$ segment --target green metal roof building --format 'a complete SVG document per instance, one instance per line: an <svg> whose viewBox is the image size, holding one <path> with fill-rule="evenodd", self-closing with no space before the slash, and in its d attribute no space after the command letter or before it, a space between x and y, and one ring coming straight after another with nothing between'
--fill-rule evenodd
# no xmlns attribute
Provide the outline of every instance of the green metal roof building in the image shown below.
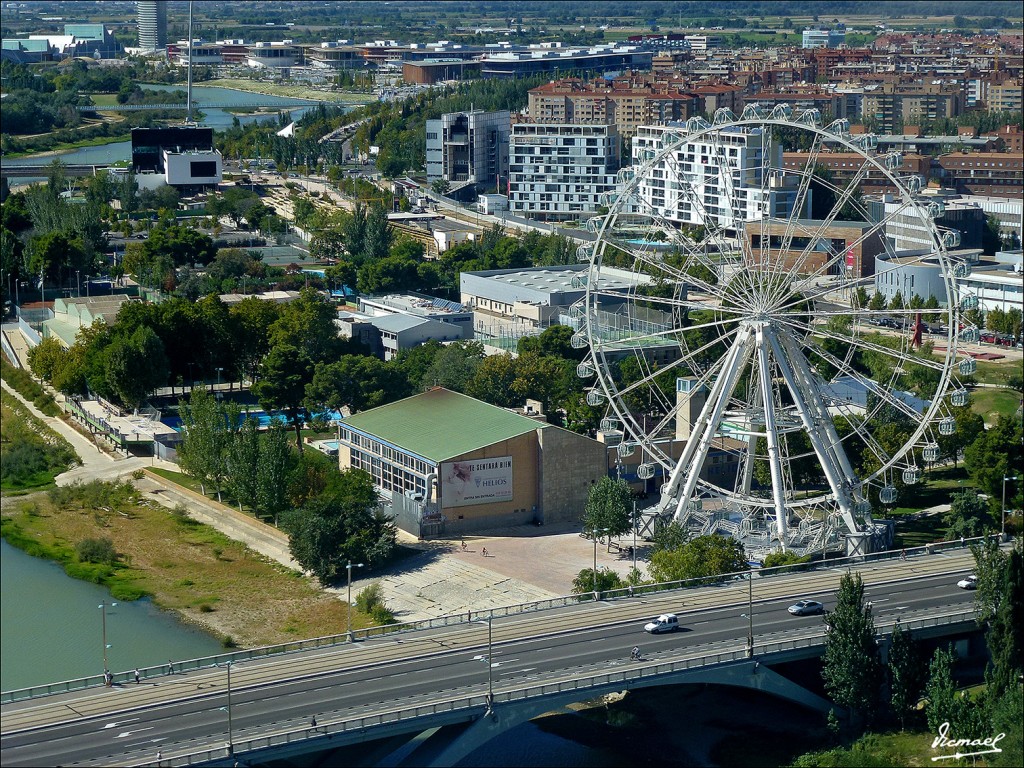
<svg viewBox="0 0 1024 768"><path fill-rule="evenodd" d="M370 473L381 490L393 493L392 511L400 528L420 536L456 535L475 530L531 523L576 521L581 518L589 486L608 471L604 445L568 431L442 388L435 388L418 395L352 416L342 422L339 432L339 467L360 468Z"/></svg>

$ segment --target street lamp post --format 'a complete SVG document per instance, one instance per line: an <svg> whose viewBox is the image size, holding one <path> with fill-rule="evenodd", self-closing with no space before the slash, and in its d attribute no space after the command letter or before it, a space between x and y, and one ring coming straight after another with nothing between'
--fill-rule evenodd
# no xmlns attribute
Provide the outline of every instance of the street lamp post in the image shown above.
<svg viewBox="0 0 1024 768"><path fill-rule="evenodd" d="M488 628L488 647L486 659L488 675L487 714L493 710L493 675L492 652L493 645L492 624L493 617L489 616L485 619L477 620L473 623L486 623Z"/></svg>
<svg viewBox="0 0 1024 768"><path fill-rule="evenodd" d="M218 394L216 395L219 399L220 395L221 373L223 371L223 367L216 367L217 375L217 388Z"/></svg>
<svg viewBox="0 0 1024 768"><path fill-rule="evenodd" d="M81 285L80 280L80 270L76 270L76 282L77 290L76 297L80 299L80 289Z"/></svg>
<svg viewBox="0 0 1024 768"><path fill-rule="evenodd" d="M753 657L753 625L752 618L753 614L752 607L752 586L753 572L751 568L747 575L748 585L748 626L747 653L748 657Z"/></svg>
<svg viewBox="0 0 1024 768"><path fill-rule="evenodd" d="M633 558L633 574L630 575L636 574L637 566L637 503L634 498L633 507L633 517L632 515L633 539L632 552Z"/></svg>
<svg viewBox="0 0 1024 768"><path fill-rule="evenodd" d="M351 595L352 573L352 568L360 568L365 565L361 563L353 563L349 561L346 566L347 570L348 595L347 606L347 634L348 642L354 642L354 636L351 627L351 612L352 602Z"/></svg>
<svg viewBox="0 0 1024 768"><path fill-rule="evenodd" d="M596 556L598 539L600 534L608 533L608 529L594 529L592 532L594 548L593 563L593 586L594 600L598 600L598 583L597 560Z"/></svg>
<svg viewBox="0 0 1024 768"><path fill-rule="evenodd" d="M98 607L100 608L102 617L102 645L103 667L105 675L108 670L108 658L107 651L110 646L107 644L106 627L106 609L108 605L104 600ZM115 602L108 604L112 607L116 607L117 603Z"/></svg>
<svg viewBox="0 0 1024 768"><path fill-rule="evenodd" d="M1002 481L1002 491L1001 514L1001 539L1005 539L1005 527L1006 507L1006 503L1005 499L1006 495L1006 483L1009 481L1016 481L1019 479L1019 475L1009 476L1004 475Z"/></svg>
<svg viewBox="0 0 1024 768"><path fill-rule="evenodd" d="M229 757L233 755L233 733L232 710L232 698L231 675L231 670L233 665L233 661L226 662L227 674L227 707L220 707L221 711L226 711L227 715L228 733L228 741L227 748Z"/></svg>

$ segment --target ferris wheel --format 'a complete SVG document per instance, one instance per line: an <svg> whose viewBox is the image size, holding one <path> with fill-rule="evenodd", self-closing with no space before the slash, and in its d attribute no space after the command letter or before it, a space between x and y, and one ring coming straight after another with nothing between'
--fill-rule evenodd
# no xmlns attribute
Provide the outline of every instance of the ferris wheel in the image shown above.
<svg viewBox="0 0 1024 768"><path fill-rule="evenodd" d="M745 539L749 550L814 549L846 542L850 551L865 551L875 530L871 511L894 503L902 487L919 482L923 468L944 456L943 438L956 431L951 408L966 405L969 396L956 377L975 372L974 359L957 359L957 344L978 332L964 320L963 311L977 307L977 298L960 289L971 265L956 252L960 234L934 224L944 211L941 202L922 202L920 177L902 172L900 154L876 155L873 135L851 136L846 120L823 127L814 109L795 116L781 106L769 113L749 106L740 117L719 109L712 123L694 117L684 125L655 128L634 140L635 165L620 171L616 192L606 194L607 213L588 222L595 243L579 246L578 257L589 265L575 279L586 294L571 310L577 326L572 345L589 350L577 373L590 382L587 403L608 409L600 428L619 439L618 453L639 479L660 486L659 513L703 532L723 531ZM873 188L888 192L872 202L862 196Z"/></svg>

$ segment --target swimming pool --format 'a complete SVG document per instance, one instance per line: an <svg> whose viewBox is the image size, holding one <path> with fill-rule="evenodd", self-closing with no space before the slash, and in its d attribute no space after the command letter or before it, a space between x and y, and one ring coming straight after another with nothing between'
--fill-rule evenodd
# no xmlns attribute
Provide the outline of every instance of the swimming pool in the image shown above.
<svg viewBox="0 0 1024 768"><path fill-rule="evenodd" d="M269 427L273 421L289 427L289 422L287 416L281 412L268 413L262 410L250 410L240 414L239 425L247 418L255 420L259 428L264 429ZM319 418L330 422L341 420L343 417L340 411L336 410L311 415L307 421ZM177 431L181 431L183 422L180 417L174 416L161 418L161 422Z"/></svg>

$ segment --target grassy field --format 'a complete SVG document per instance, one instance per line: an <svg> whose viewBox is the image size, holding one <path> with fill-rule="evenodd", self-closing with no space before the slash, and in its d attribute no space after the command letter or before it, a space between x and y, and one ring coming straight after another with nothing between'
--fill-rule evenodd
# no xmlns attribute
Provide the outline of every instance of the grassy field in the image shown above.
<svg viewBox="0 0 1024 768"><path fill-rule="evenodd" d="M314 581L265 558L219 532L142 497L132 486L92 483L72 493L59 489L6 503L1 532L7 541L33 554L60 562L71 575L107 585L117 599L131 599L150 594L156 604L220 637L225 644L251 647L338 633L345 628L345 605L322 591ZM74 549L83 539L109 538L120 557L113 566L79 562ZM374 622L354 609L352 622L358 629Z"/></svg>
<svg viewBox="0 0 1024 768"><path fill-rule="evenodd" d="M1022 363L1016 360L984 361L978 360L977 365L977 371L974 377L980 383L1001 385L1006 386L1009 382L1010 378L1014 376L1020 376L1022 371Z"/></svg>
<svg viewBox="0 0 1024 768"><path fill-rule="evenodd" d="M100 106L116 106L118 103L117 98L117 94L111 93L101 93L89 94L89 95L95 105Z"/></svg>
<svg viewBox="0 0 1024 768"><path fill-rule="evenodd" d="M972 403L972 411L982 416L987 426L991 426L998 422L1000 416L1012 416L1021 407L1022 399L1021 393L1008 389L977 388L971 391Z"/></svg>
<svg viewBox="0 0 1024 768"><path fill-rule="evenodd" d="M268 95L304 99L312 99L333 102L353 104L366 104L374 99L367 94L315 90L303 85L280 85L240 79L217 79L200 83L205 87L221 87Z"/></svg>
<svg viewBox="0 0 1024 768"><path fill-rule="evenodd" d="M923 509L949 503L952 494L960 490L962 481L967 485L967 471L961 467L956 469L950 468L927 473L927 483L914 489L912 497L906 490L900 499L901 505L893 508L886 516L897 521L895 532L895 546L899 548L916 547L944 539L946 525L941 514L912 518L913 515Z"/></svg>

